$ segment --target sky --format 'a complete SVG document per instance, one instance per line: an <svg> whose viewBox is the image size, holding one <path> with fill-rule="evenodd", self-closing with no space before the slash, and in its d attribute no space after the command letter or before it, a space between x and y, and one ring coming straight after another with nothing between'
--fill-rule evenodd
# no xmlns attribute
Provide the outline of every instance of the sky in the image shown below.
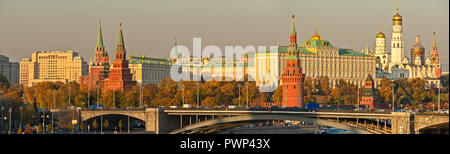
<svg viewBox="0 0 450 154"><path fill-rule="evenodd" d="M102 22L103 39L106 50L112 59L117 44L120 22L123 22L123 31L127 55L142 55L159 58L168 58L176 36L178 45L183 45L192 50L192 38L201 36L203 48L209 45L215 45L223 48L228 45L254 46L265 45L288 45L292 14L296 15L296 29L299 43L309 39L314 33L315 24L317 24L319 35L336 47L360 50L365 47L365 42L369 40L369 48L375 49L375 36L380 30L380 24L387 37L388 51L392 33L392 18L395 14L396 5L398 1L400 13L403 17L404 40L406 45L405 54L410 56L410 49L415 41L415 36L419 33L428 57L433 36L433 31L437 33L437 42L444 70L448 72L449 38L449 0L443 0L152 0L48 0L0 0L0 54L10 57L10 61L19 61L23 58L31 57L32 51L74 50L88 62L89 56L93 58L97 40L98 22Z"/></svg>

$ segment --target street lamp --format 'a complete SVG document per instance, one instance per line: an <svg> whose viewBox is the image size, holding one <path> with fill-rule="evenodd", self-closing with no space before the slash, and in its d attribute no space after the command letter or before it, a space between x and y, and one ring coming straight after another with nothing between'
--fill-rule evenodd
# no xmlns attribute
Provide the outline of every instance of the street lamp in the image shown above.
<svg viewBox="0 0 450 154"><path fill-rule="evenodd" d="M12 117L11 119L12 108L9 108L8 112L9 110L9 134L11 134L11 130L12 128L11 123L12 125L11 121Z"/></svg>
<svg viewBox="0 0 450 154"><path fill-rule="evenodd" d="M20 120L20 124L19 128L21 129L23 124L22 122L22 118L23 106L20 106L20 114L21 112Z"/></svg>
<svg viewBox="0 0 450 154"><path fill-rule="evenodd" d="M241 86L242 85L238 84L239 94L239 103L238 107L239 109L241 105L240 92Z"/></svg>
<svg viewBox="0 0 450 154"><path fill-rule="evenodd" d="M395 93L394 95L395 87L394 88L395 84L393 81L392 86L392 111L396 110L395 109L395 103L394 105L395 99Z"/></svg>
<svg viewBox="0 0 450 154"><path fill-rule="evenodd" d="M340 89L339 91L340 86L338 82L337 86L338 88L338 104L337 108L339 111L340 103Z"/></svg>
<svg viewBox="0 0 450 154"><path fill-rule="evenodd" d="M249 87L248 82L245 82L246 88L246 107L248 110L249 105L248 107L249 104L248 103L248 93L249 95L248 87L248 85Z"/></svg>
<svg viewBox="0 0 450 154"><path fill-rule="evenodd" d="M196 85L197 87L197 108L199 108L199 88L200 84L198 81Z"/></svg>
<svg viewBox="0 0 450 154"><path fill-rule="evenodd" d="M7 120L7 116L4 116L3 121L2 119L2 124L4 120L5 122ZM2 130L4 133L4 129L2 125Z"/></svg>
<svg viewBox="0 0 450 154"><path fill-rule="evenodd" d="M185 96L185 91L184 87L185 89L184 85L181 85L181 87L183 91L182 100L183 98L182 102L183 100L183 107L181 108L184 108L185 100L184 96L185 98L184 94Z"/></svg>
<svg viewBox="0 0 450 154"><path fill-rule="evenodd" d="M441 85L443 84L439 83L439 87L438 92L439 90L438 95L438 113L440 113L441 112L440 107L440 93Z"/></svg>
<svg viewBox="0 0 450 154"><path fill-rule="evenodd" d="M357 109L360 110L360 106L359 95L360 86L358 83L357 90Z"/></svg>
<svg viewBox="0 0 450 154"><path fill-rule="evenodd" d="M4 108L2 105L1 110L1 115L2 119L1 122L2 123L1 127L1 131L5 130L4 129L3 115L3 112Z"/></svg>

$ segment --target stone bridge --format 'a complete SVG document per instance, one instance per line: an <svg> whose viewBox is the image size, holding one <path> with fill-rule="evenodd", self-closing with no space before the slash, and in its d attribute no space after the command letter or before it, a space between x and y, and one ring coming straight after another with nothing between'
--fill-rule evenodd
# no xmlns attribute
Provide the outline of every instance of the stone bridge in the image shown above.
<svg viewBox="0 0 450 154"><path fill-rule="evenodd" d="M81 110L81 120L86 120L103 115L121 115L133 117L141 120L145 122L145 131L159 134L168 134L206 132L218 131L238 126L247 124L251 122L274 120L289 120L311 122L316 123L320 125L333 127L361 134L379 133L382 131L370 129L380 129L378 123L384 120L384 129L386 129L386 123L389 123L389 131L384 131L384 133L401 134L411 134L420 133L420 130L430 127L449 123L448 114L444 115L421 115L405 112L379 113L353 113L331 112L305 112L283 111L268 111L210 110L167 110L156 108L147 108L139 110ZM357 124L364 121L364 126L367 120L376 121L376 126L364 128ZM354 125L350 125L342 119L354 121Z"/></svg>

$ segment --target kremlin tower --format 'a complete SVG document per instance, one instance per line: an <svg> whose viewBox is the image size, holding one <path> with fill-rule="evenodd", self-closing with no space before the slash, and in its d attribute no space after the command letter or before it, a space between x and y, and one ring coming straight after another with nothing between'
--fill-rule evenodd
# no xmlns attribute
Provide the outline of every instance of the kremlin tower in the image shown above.
<svg viewBox="0 0 450 154"><path fill-rule="evenodd" d="M107 78L108 77L110 65L109 64L109 58L108 53L107 53L103 44L103 40L101 26L101 22L99 22L99 27L97 43L95 50L95 55L94 62L90 61L89 66L89 76L86 76L80 77L80 84L87 84L89 89L94 88L98 85L102 87L103 81L103 80Z"/></svg>
<svg viewBox="0 0 450 154"><path fill-rule="evenodd" d="M128 60L126 60L126 52L124 44L122 28L122 23L120 23L120 27L119 38L116 51L115 52L115 60L113 60L113 65L111 69L111 71L109 75L109 78L105 79L105 84L104 86L105 90L122 90L130 88L135 85L136 85L136 81L132 81L132 74L130 73L130 69L128 66Z"/></svg>
<svg viewBox="0 0 450 154"><path fill-rule="evenodd" d="M435 73L437 78L440 78L441 72L441 67L439 62L439 58L438 54L439 52L436 41L436 34L437 33L433 32L433 38L432 45L430 51L431 64L435 69Z"/></svg>
<svg viewBox="0 0 450 154"><path fill-rule="evenodd" d="M294 22L295 14L292 17L292 24L290 36L290 41L288 50L288 54L286 60L286 64L284 70L282 74L282 86L283 90L282 99L282 107L304 107L303 100L303 86L304 74L302 73L302 69L300 65L299 52L297 46L297 35L295 29L295 20ZM320 39L320 35L319 37L316 30L316 35L312 36L316 39Z"/></svg>

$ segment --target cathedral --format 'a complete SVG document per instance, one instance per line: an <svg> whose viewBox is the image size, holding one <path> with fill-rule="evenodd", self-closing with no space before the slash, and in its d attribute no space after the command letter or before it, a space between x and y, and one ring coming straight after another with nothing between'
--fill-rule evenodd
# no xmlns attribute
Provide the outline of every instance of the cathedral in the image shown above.
<svg viewBox="0 0 450 154"><path fill-rule="evenodd" d="M427 87L440 84L441 66L438 55L438 49L436 41L435 32L433 32L433 40L430 52L430 57L426 57L426 52L425 48L421 43L420 36L416 34L416 40L414 45L412 46L410 58L407 57L405 53L405 43L403 37L403 31L402 27L403 19L399 12L398 7L396 13L393 18L393 25L391 41L391 51L389 54L386 50L386 39L384 34L381 30L376 36L376 47L374 55L377 59L377 63L376 78L386 78L393 80L400 78L406 78L410 79L415 78L422 78L426 81Z"/></svg>

